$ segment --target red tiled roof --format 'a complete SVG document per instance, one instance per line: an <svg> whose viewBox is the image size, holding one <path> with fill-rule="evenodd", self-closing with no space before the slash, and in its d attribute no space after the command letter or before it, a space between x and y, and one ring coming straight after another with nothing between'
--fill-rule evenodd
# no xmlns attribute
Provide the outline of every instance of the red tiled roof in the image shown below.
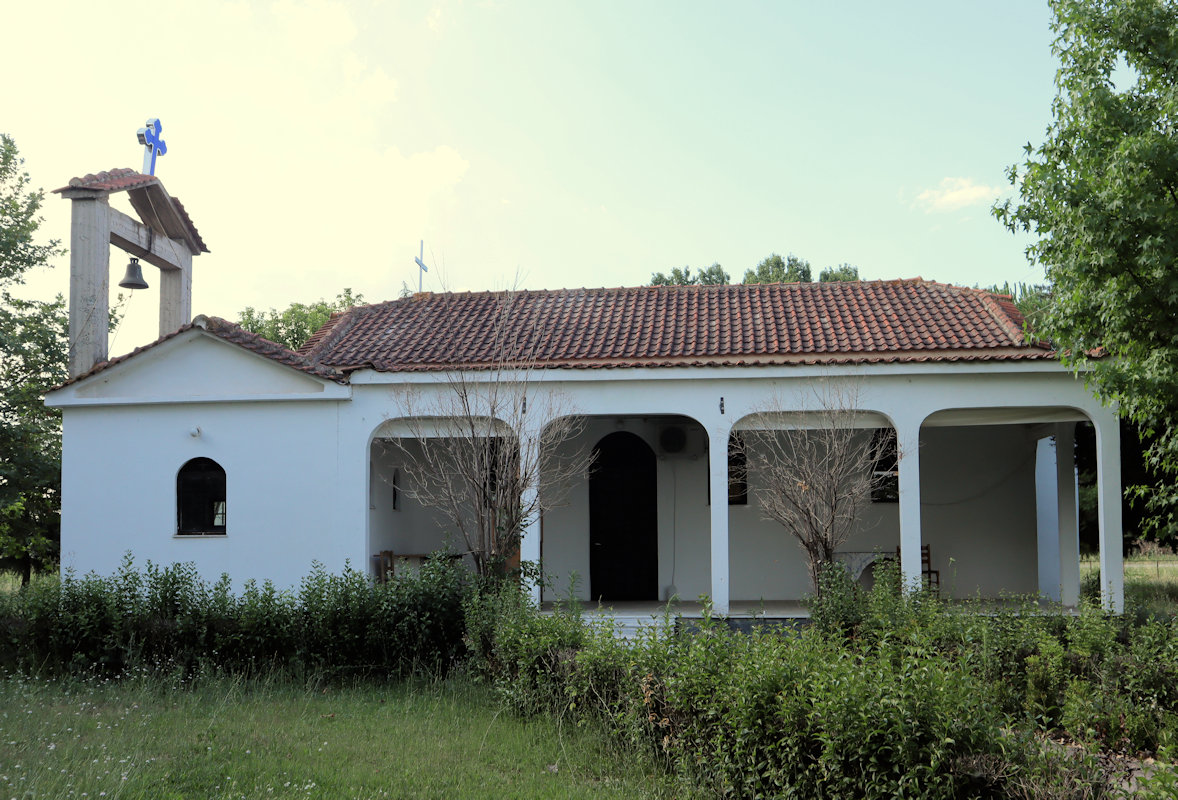
<svg viewBox="0 0 1178 800"><path fill-rule="evenodd" d="M337 313L299 352L315 362L346 371L365 368L386 372L488 367L506 362L529 362L541 367L611 367L1048 359L1054 355L1044 344L1025 342L1022 317L1007 297L918 279L895 281L636 288L425 294Z"/></svg>
<svg viewBox="0 0 1178 800"><path fill-rule="evenodd" d="M107 171L71 178L67 185L52 191L69 197L80 193L84 196L95 195L106 195L125 191L129 192L131 203L144 222L170 238L181 238L187 240L193 255L210 251L183 205L177 197L168 195L158 177L139 173L129 168L117 168ZM164 213L169 207L175 214Z"/></svg>
<svg viewBox="0 0 1178 800"><path fill-rule="evenodd" d="M161 183L156 176L142 174L128 168L118 168L107 171L71 178L67 186L54 190L57 194L73 189L86 189L101 193L115 193L154 184Z"/></svg>
<svg viewBox="0 0 1178 800"><path fill-rule="evenodd" d="M193 328L199 328L219 338L277 362L317 377L340 383L346 383L346 377L340 372L328 366L314 363L309 359L261 336L247 331L236 324L220 318L199 315L190 323L183 326L176 331L162 336L155 341L117 357L100 362L86 372L71 378L55 388L60 389L97 374L155 347Z"/></svg>
<svg viewBox="0 0 1178 800"><path fill-rule="evenodd" d="M193 238L200 252L210 252L207 246L184 206L181 202L178 197L172 195L171 199L178 214L184 226L186 226Z"/></svg>

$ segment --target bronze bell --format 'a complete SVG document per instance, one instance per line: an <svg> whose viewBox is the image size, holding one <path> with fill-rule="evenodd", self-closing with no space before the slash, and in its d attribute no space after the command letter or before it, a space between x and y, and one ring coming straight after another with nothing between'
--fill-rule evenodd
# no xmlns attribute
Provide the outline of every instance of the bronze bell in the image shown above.
<svg viewBox="0 0 1178 800"><path fill-rule="evenodd" d="M138 257L131 257L126 269L125 275L118 285L123 288L132 289L147 289L148 285L144 279Z"/></svg>

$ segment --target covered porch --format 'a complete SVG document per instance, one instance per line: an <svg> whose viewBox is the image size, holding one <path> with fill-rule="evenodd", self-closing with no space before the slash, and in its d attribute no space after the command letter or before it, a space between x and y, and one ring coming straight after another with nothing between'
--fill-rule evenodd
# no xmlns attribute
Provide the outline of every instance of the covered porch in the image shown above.
<svg viewBox="0 0 1178 800"><path fill-rule="evenodd" d="M600 456L590 477L571 491L567 505L545 513L534 557L543 564L544 582L535 595L544 604L572 597L592 607L657 615L669 601L689 616L697 599L707 595L717 612L735 616L805 616L801 601L812 593L805 553L781 525L766 518L756 499L762 475L749 468L742 479L729 440L747 426L742 418L720 434L688 415L619 415L591 417L584 433ZM863 508L852 532L835 555L865 589L872 585L874 567L880 560L899 560L906 584L916 587L932 580L944 599L1000 600L1033 598L1073 608L1079 601L1079 548L1074 436L1076 424L1093 420L1075 408L1054 407L946 408L923 415L917 425L876 411L862 414L864 435L887 430L898 443L891 462L871 465L894 474L894 491L877 492ZM1105 606L1121 608L1119 444L1112 414L1098 426L1101 541ZM621 445L623 456L608 455Z"/></svg>
<svg viewBox="0 0 1178 800"><path fill-rule="evenodd" d="M1090 422L1096 431L1103 603L1112 611L1122 610L1119 430L1115 415L1087 395L1072 377L1057 375L945 375L882 371L850 378L860 391L857 413L864 437L885 432L895 440L894 454L866 468L891 473L895 483L861 508L852 531L835 554L865 587L872 585L875 562L898 558L905 583L916 588L934 576L945 599L1031 597L1074 607L1080 597L1074 433L1077 423ZM531 590L538 603L574 598L587 605L618 608L635 602L654 610L669 601L693 603L706 596L718 614L743 614L775 606L792 615L812 590L804 553L780 523L767 520L756 499L762 476L755 468L744 471L731 444L745 430L764 428L766 384L760 380L691 380L603 382L594 374L582 381L563 380L558 387L577 409L587 409L577 435L557 446L596 452L593 469L564 486L560 502L540 504L543 509L523 530L520 558L541 565L541 579ZM366 444L369 552L423 554L445 547L462 552L442 513L412 499L404 486L415 479L384 442L398 433L390 420L375 431ZM796 433L814 424L813 383L802 380L770 429ZM536 416L528 422L543 431L553 418Z"/></svg>

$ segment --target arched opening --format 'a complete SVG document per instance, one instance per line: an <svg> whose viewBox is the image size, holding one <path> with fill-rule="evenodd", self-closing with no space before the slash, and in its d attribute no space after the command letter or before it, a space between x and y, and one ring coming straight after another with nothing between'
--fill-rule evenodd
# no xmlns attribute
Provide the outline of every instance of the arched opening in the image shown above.
<svg viewBox="0 0 1178 800"><path fill-rule="evenodd" d="M215 460L199 456L183 464L177 475L177 535L224 535L226 531L227 506L226 497L226 472Z"/></svg>
<svg viewBox="0 0 1178 800"><path fill-rule="evenodd" d="M656 600L658 596L657 484L655 453L639 436L625 431L609 434L598 442L589 483L590 529L590 577L591 597L595 600Z"/></svg>

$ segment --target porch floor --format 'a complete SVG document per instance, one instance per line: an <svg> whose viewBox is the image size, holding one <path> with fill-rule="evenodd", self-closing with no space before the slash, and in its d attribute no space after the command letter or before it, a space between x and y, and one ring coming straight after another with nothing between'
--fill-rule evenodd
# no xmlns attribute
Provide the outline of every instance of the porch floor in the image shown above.
<svg viewBox="0 0 1178 800"><path fill-rule="evenodd" d="M583 601L580 608L585 615L605 618L616 617L632 617L644 619L661 619L668 615L672 617L701 618L703 614L703 604L697 601L678 601L671 603L651 601L623 601L600 604ZM727 616L731 618L776 619L809 619L809 612L800 601L735 601L731 602ZM555 601L546 601L541 604L541 611L552 611L560 604Z"/></svg>
<svg viewBox="0 0 1178 800"><path fill-rule="evenodd" d="M703 604L699 602L679 602L631 601L595 604L583 600L580 611L586 618L609 622L621 637L632 638L642 629L651 627L662 628L668 621L674 626L680 619L689 624L703 617ZM745 630L758 621L790 624L800 621L809 621L809 609L800 600L779 600L775 601L733 601L726 616L732 627ZM1024 599L994 599L984 600L949 600L946 605L956 610L985 615L993 615L1013 611L1037 614L1057 614L1072 615L1078 613L1077 608L1043 600L1035 602ZM553 613L560 603L555 601L544 601L541 605L541 613Z"/></svg>
<svg viewBox="0 0 1178 800"><path fill-rule="evenodd" d="M581 607L582 614L589 619L608 623L621 638L633 638L644 628L662 628L669 624L691 623L703 618L703 604L699 602L683 602L629 601L595 605L585 601ZM737 601L731 603L727 617L729 626L739 629L747 629L758 620L791 624L799 620L809 620L809 612L800 601ZM541 613L552 613L560 603L547 601L541 604Z"/></svg>

